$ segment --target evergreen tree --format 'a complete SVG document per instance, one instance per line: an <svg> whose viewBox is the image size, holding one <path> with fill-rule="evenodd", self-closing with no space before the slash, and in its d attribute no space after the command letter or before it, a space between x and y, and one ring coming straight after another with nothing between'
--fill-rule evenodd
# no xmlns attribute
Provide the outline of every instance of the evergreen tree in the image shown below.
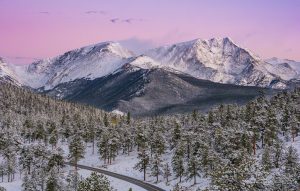
<svg viewBox="0 0 300 191"><path fill-rule="evenodd" d="M193 110L192 116L194 121L197 121L198 114L196 110Z"/></svg>
<svg viewBox="0 0 300 191"><path fill-rule="evenodd" d="M171 148L177 147L176 146L178 142L181 138L182 134L181 136L181 128L179 124L177 123L176 123L172 133Z"/></svg>
<svg viewBox="0 0 300 191"><path fill-rule="evenodd" d="M208 118L207 120L209 125L212 125L214 122L214 117L212 111L209 111L208 115L207 119Z"/></svg>
<svg viewBox="0 0 300 191"><path fill-rule="evenodd" d="M69 156L70 162L71 162L75 165L75 169L77 172L77 165L79 160L83 158L84 158L85 150L84 145L81 138L79 134L75 134L71 139L70 141L69 148Z"/></svg>
<svg viewBox="0 0 300 191"><path fill-rule="evenodd" d="M164 153L165 149L165 139L161 131L160 130L156 130L151 137L153 138L150 139L151 149L151 155L152 153L156 154L161 155Z"/></svg>
<svg viewBox="0 0 300 191"><path fill-rule="evenodd" d="M299 180L298 183L296 179L289 174L284 173L282 174L275 174L275 176L273 176L273 178L269 187L269 190L272 191L286 191L284 190L291 191L298 191L300 185L299 184Z"/></svg>
<svg viewBox="0 0 300 191"><path fill-rule="evenodd" d="M35 132L34 131L35 138L36 140L41 141L45 140L46 132L44 128L43 123L40 121L38 121Z"/></svg>
<svg viewBox="0 0 300 191"><path fill-rule="evenodd" d="M104 175L95 173L96 172L92 172L92 174L87 178L86 179L79 182L78 191L113 191L113 189L110 184L109 180Z"/></svg>
<svg viewBox="0 0 300 191"><path fill-rule="evenodd" d="M48 153L45 146L41 144L42 145L34 145L31 147L29 147L28 153L32 153L32 164L34 164L30 169L30 175L27 168L25 168L25 175L23 179L23 183L22 186L23 190L27 191L28 190L34 190L36 191L45 189L46 179L48 174L46 169L47 165L47 159Z"/></svg>
<svg viewBox="0 0 300 191"><path fill-rule="evenodd" d="M285 135L290 129L290 112L287 107L285 107L281 121L281 127L282 135L285 136Z"/></svg>
<svg viewBox="0 0 300 191"><path fill-rule="evenodd" d="M69 148L69 156L70 162L74 164L75 168L75 174L73 181L74 179L74 190L77 191L78 180L77 167L78 161L83 158L84 158L85 151L84 144L82 140L82 139L78 133L76 133L76 134L72 136L70 141Z"/></svg>
<svg viewBox="0 0 300 191"><path fill-rule="evenodd" d="M163 176L166 180L166 184L167 183L169 182L169 178L172 174L171 175L171 171L169 163L165 163L167 164L163 165Z"/></svg>
<svg viewBox="0 0 300 191"><path fill-rule="evenodd" d="M28 147L30 146L24 146L21 150L20 155L19 162L23 170L25 170L26 175L27 174L31 174L31 171L33 159L34 158L32 150Z"/></svg>
<svg viewBox="0 0 300 191"><path fill-rule="evenodd" d="M49 143L52 147L52 149L56 147L58 140L58 136L56 130L53 130L50 135Z"/></svg>
<svg viewBox="0 0 300 191"><path fill-rule="evenodd" d="M131 116L130 112L127 113L127 117L126 121L129 126L131 121Z"/></svg>
<svg viewBox="0 0 300 191"><path fill-rule="evenodd" d="M105 127L108 127L109 125L108 117L106 113L104 115L103 122Z"/></svg>
<svg viewBox="0 0 300 191"><path fill-rule="evenodd" d="M98 153L99 153L101 158L105 161L104 162L105 164L107 159L108 163L109 163L108 159L109 161L109 144L108 146L109 138L109 133L107 129L104 129L102 132L100 138L99 136L99 140L97 144L98 148Z"/></svg>
<svg viewBox="0 0 300 191"><path fill-rule="evenodd" d="M278 141L277 140L274 146L274 159L273 157L274 164L276 168L279 168L282 161L282 151L283 151L282 147L282 143Z"/></svg>
<svg viewBox="0 0 300 191"><path fill-rule="evenodd" d="M297 151L293 146L289 146L291 147L288 147L287 152L285 156L285 172L291 174L296 174L299 169L299 157L297 153Z"/></svg>
<svg viewBox="0 0 300 191"><path fill-rule="evenodd" d="M200 169L199 160L194 156L192 156L189 161L188 164L186 173L187 175L187 179L190 180L188 179L192 179L194 180L194 184L196 184L197 183L196 178L201 176L200 173Z"/></svg>
<svg viewBox="0 0 300 191"><path fill-rule="evenodd" d="M270 146L272 146L274 141L277 137L277 133L278 129L277 130L278 122L275 113L273 110L273 109L270 108L268 111L268 113L265 128L265 143Z"/></svg>
<svg viewBox="0 0 300 191"><path fill-rule="evenodd" d="M24 179L23 177L22 187L22 191L38 191L38 188L37 190L36 186L32 180L29 176L29 174L25 174Z"/></svg>
<svg viewBox="0 0 300 191"><path fill-rule="evenodd" d="M175 149L175 150L174 154L172 158L172 164L173 170L176 176L180 178L179 182L181 182L181 180L185 170L184 165L184 152L183 143L181 140Z"/></svg>
<svg viewBox="0 0 300 191"><path fill-rule="evenodd" d="M242 159L239 163L235 164L227 163L219 164L218 167L211 172L212 182L211 184L212 190L265 190L263 184L261 184L261 180L266 176L262 173L261 172L262 170L256 167L254 159L253 159L246 155L242 154L243 158Z"/></svg>
<svg viewBox="0 0 300 191"><path fill-rule="evenodd" d="M145 145L147 141L147 135L145 129L142 128L141 125L138 125L136 130L136 134L135 141L137 145L137 149L139 152L140 148L147 146Z"/></svg>
<svg viewBox="0 0 300 191"><path fill-rule="evenodd" d="M157 152L152 159L151 162L151 175L155 177L156 177L156 183L158 182L159 176L161 173L161 164L162 162L161 157Z"/></svg>
<svg viewBox="0 0 300 191"><path fill-rule="evenodd" d="M138 171L143 172L144 180L145 182L146 178L146 171L149 165L150 159L149 153L148 153L147 149L147 145L145 144L140 150L138 153L138 160L139 160L137 164L135 165L135 169L140 170Z"/></svg>
<svg viewBox="0 0 300 191"><path fill-rule="evenodd" d="M79 175L77 171L69 171L69 173L66 178L67 184L68 182L67 188L66 186L67 191L76 191L78 188L79 181L78 179Z"/></svg>
<svg viewBox="0 0 300 191"><path fill-rule="evenodd" d="M56 174L52 174L51 177L50 175L46 183L46 191L63 191L64 188L63 187L61 182L59 182L59 181L55 175Z"/></svg>
<svg viewBox="0 0 300 191"><path fill-rule="evenodd" d="M270 152L271 152L269 147L266 147L263 152L262 157L262 165L264 170L268 172L271 170L273 162L271 160Z"/></svg>

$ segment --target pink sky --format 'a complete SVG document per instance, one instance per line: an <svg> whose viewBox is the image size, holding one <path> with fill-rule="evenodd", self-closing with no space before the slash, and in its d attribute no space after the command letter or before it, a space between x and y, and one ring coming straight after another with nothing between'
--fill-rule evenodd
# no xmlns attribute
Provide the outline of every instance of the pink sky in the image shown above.
<svg viewBox="0 0 300 191"><path fill-rule="evenodd" d="M228 36L241 46L249 49L263 58L276 57L300 60L300 0L294 0L174 0L42 0L0 0L0 56L18 63L28 63L34 58L41 58L52 57L74 48L103 41L120 41L126 46L139 51L155 46L200 38L224 37Z"/></svg>

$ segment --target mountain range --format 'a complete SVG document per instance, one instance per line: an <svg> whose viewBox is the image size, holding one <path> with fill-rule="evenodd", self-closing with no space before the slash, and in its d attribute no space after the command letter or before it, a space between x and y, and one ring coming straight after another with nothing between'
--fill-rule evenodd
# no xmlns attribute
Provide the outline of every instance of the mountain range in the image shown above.
<svg viewBox="0 0 300 191"><path fill-rule="evenodd" d="M192 109L206 110L214 105L222 103L243 103L252 99L258 95L261 90L271 94L279 89L288 89L299 84L300 74L299 62L274 58L267 60L263 60L251 52L239 46L228 38L214 38L207 40L199 39L156 48L148 51L141 55L137 55L115 42L104 42L69 51L57 57L37 61L29 65L18 66L6 63L0 58L0 81L7 82L20 86L28 87L34 90L57 98L89 104L108 110L119 110L123 112L131 112L135 115L143 115L194 110Z"/></svg>

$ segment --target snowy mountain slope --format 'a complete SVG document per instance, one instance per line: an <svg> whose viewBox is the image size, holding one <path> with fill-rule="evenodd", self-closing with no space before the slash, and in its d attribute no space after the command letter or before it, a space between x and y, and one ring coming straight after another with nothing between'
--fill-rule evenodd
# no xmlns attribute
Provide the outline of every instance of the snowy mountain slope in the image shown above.
<svg viewBox="0 0 300 191"><path fill-rule="evenodd" d="M9 65L5 62L3 58L0 57L0 82L5 82L20 86L21 83L20 82L17 75L16 74L11 66L12 65Z"/></svg>
<svg viewBox="0 0 300 191"><path fill-rule="evenodd" d="M132 66L133 66L144 69L149 69L161 67L160 63L159 63L155 61L151 58L147 56L143 55L139 55L141 56L134 57L127 62Z"/></svg>
<svg viewBox="0 0 300 191"><path fill-rule="evenodd" d="M272 72L277 74L282 77L282 78L287 80L294 79L300 79L300 62L295 61L286 59L281 59L274 57L273 58L265 60L265 62L269 63L269 64L273 70Z"/></svg>
<svg viewBox="0 0 300 191"><path fill-rule="evenodd" d="M192 41L175 44L173 45L160 47L146 52L145 54L161 64L163 66L167 66L189 74L197 78L208 80L215 82L234 84L239 85L254 86L280 88L286 88L285 84L281 81L280 77L268 71L265 65L266 63L258 57L245 49L241 48L228 38L212 38L214 39L205 40L197 39Z"/></svg>
<svg viewBox="0 0 300 191"><path fill-rule="evenodd" d="M264 61L247 50L240 47L228 38L215 38L208 40L204 40L198 39L190 41L162 47L147 51L146 54L135 57L134 54L117 43L111 42L105 42L88 46L67 52L60 56L50 59L41 60L33 63L26 67L22 66L17 66L11 67L10 71L13 73L11 77L23 85L35 88L41 88L50 89L61 83L68 82L81 78L92 79L98 78L120 70L123 65L129 63L133 66L144 69L157 68L162 68L189 74L197 78L223 83L250 86L269 87L282 89L287 88L287 81L293 79L299 79L299 72L294 70L299 69L299 64L295 61L274 59L269 63ZM280 64L275 64L281 62Z"/></svg>
<svg viewBox="0 0 300 191"><path fill-rule="evenodd" d="M299 78L299 73L295 70L287 63L279 63L274 65L270 64L267 64L265 65L268 71L279 76L284 80L288 80L295 79Z"/></svg>
<svg viewBox="0 0 300 191"><path fill-rule="evenodd" d="M33 63L28 66L25 71L23 70L17 70L18 75L24 79L24 83L29 86L35 88L45 87L45 89L50 89L61 83L67 82L83 78L92 79L101 77L113 72L119 68L125 63L127 59L133 56L133 53L126 49L120 46L120 44L112 42L105 42L94 45L88 46L78 49L67 52L60 56L50 59L41 60Z"/></svg>
<svg viewBox="0 0 300 191"><path fill-rule="evenodd" d="M23 66L13 67L14 75L18 81L24 85L34 88L42 88L48 90L62 83L68 82L83 78L90 79L96 79L118 71L126 64L130 63L133 66L144 69L157 68L163 68L169 71L186 73L200 79L209 80L215 82L248 86L270 87L282 89L287 88L287 80L297 78L297 74L290 68L285 65L277 65L269 64L245 49L241 48L228 38L215 38L208 40L204 40L198 39L190 41L162 47L147 51L145 55L136 56L131 52L124 48L119 44L114 42L105 42L80 48L70 51L51 59L41 60L33 63L26 67Z"/></svg>
<svg viewBox="0 0 300 191"><path fill-rule="evenodd" d="M298 72L300 72L300 62L292 60L286 59L282 59L274 57L266 60L265 61L271 64L275 65L283 63L285 63L289 64L292 68Z"/></svg>

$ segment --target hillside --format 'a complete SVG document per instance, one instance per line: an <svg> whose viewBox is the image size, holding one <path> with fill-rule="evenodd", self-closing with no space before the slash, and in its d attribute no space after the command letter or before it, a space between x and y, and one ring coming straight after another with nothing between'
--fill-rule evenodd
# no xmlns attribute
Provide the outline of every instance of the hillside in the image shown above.
<svg viewBox="0 0 300 191"><path fill-rule="evenodd" d="M46 92L45 93L51 96L75 102L83 103L110 111L114 110L118 110L125 113L129 112L136 116L144 116L174 113L179 113L190 112L194 110L207 111L217 105L230 103L243 104L259 96L262 91L268 95L272 95L278 91L266 88L250 87L216 83L209 81L198 79L183 73L179 73L175 71L158 68L145 69L134 65L128 64L116 73L100 78L93 80L77 80L70 83L64 83L57 86L53 89Z"/></svg>
<svg viewBox="0 0 300 191"><path fill-rule="evenodd" d="M86 180L90 173L83 170L69 168L63 165L63 160L69 160L75 164L84 164L131 176L151 183L168 190L180 187L184 190L268 190L273 191L278 190L278 183L285 190L297 191L299 184L300 165L299 160L299 119L300 90L296 89L288 93L284 92L268 98L262 95L244 106L230 105L221 105L211 110L206 115L196 112L147 118L133 119L128 115L123 117L105 113L97 109L89 107L56 100L40 95L33 94L29 91L10 85L1 84L0 95L0 168L3 178L1 185L10 190L18 190L32 188L39 190L53 186L58 190L72 191ZM113 181L112 186L121 189L130 185Z"/></svg>

